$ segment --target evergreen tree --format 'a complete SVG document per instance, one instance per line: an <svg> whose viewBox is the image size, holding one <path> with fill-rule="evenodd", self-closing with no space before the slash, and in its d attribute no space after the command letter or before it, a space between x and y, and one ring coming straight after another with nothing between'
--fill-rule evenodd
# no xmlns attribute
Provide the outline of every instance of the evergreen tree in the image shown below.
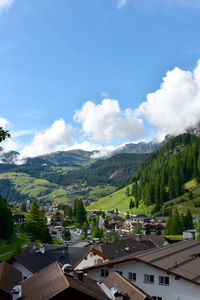
<svg viewBox="0 0 200 300"><path fill-rule="evenodd" d="M21 211L27 212L25 211L27 211L26 206L26 202L27 201L23 200L21 206Z"/></svg>
<svg viewBox="0 0 200 300"><path fill-rule="evenodd" d="M93 238L99 238L100 239L103 235L103 231L99 229L101 228L97 227L99 226L95 226L91 232L92 239Z"/></svg>
<svg viewBox="0 0 200 300"><path fill-rule="evenodd" d="M66 229L65 234L65 240L68 240L66 241L71 240L71 234L69 229Z"/></svg>
<svg viewBox="0 0 200 300"><path fill-rule="evenodd" d="M192 215L190 209L188 209L186 214L184 218L184 230L193 229L194 227Z"/></svg>
<svg viewBox="0 0 200 300"><path fill-rule="evenodd" d="M87 222L84 222L82 228L83 235L87 236L88 224Z"/></svg>
<svg viewBox="0 0 200 300"><path fill-rule="evenodd" d="M140 234L141 232L141 224L138 220L134 228L132 233L135 234Z"/></svg>
<svg viewBox="0 0 200 300"><path fill-rule="evenodd" d="M44 243L51 243L52 241L47 225L47 223L45 215L43 211L41 209L40 211L39 205L35 202L37 201L33 201L29 212L26 218L25 225L25 230L31 237L31 239L32 241L39 240Z"/></svg>
<svg viewBox="0 0 200 300"><path fill-rule="evenodd" d="M130 192L130 190L129 185L126 190L126 195L129 196Z"/></svg>
<svg viewBox="0 0 200 300"><path fill-rule="evenodd" d="M175 190L175 182L173 177L171 176L170 175L168 184L169 192L169 199L171 199L175 198L176 195Z"/></svg>
<svg viewBox="0 0 200 300"><path fill-rule="evenodd" d="M7 205L6 200L2 199L0 195L0 238L5 239L7 239L11 237L11 236L14 232L14 225L12 213L9 206Z"/></svg>
<svg viewBox="0 0 200 300"><path fill-rule="evenodd" d="M74 215L76 222L80 223L78 224L83 224L86 219L86 213L85 208L84 206L81 198L77 198L75 201L74 206Z"/></svg>

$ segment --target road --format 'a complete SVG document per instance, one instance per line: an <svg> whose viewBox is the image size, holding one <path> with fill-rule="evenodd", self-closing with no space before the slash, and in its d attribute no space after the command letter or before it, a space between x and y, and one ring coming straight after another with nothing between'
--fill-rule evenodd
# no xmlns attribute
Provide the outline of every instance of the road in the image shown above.
<svg viewBox="0 0 200 300"><path fill-rule="evenodd" d="M79 238L80 240L81 235L76 233L73 229L70 229L71 237L72 235L71 243L72 243L78 240Z"/></svg>

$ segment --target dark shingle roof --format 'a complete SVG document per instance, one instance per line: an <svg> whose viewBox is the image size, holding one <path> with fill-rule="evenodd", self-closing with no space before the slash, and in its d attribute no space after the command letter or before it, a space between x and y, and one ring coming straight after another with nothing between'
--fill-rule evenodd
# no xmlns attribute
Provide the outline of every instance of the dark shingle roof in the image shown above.
<svg viewBox="0 0 200 300"><path fill-rule="evenodd" d="M10 292L14 286L18 283L22 281L22 273L13 267L13 266L6 262L2 262L1 264L0 262L0 288L8 292Z"/></svg>
<svg viewBox="0 0 200 300"><path fill-rule="evenodd" d="M136 252L146 250L155 247L153 244L145 244L135 240L136 239L131 238L127 238L116 242L114 243L103 243L95 245L94 248L103 254L111 259L115 259L116 258L125 256L129 254L136 253Z"/></svg>
<svg viewBox="0 0 200 300"><path fill-rule="evenodd" d="M39 244L33 243L26 248L22 254L17 257L17 260L28 267L34 273L38 272L49 265L56 261L61 262L59 263L64 264L66 263L71 264L72 267L75 267L79 262L89 251L91 247L92 246L80 248L78 247L71 247L45 244L44 246L45 248L45 253L37 252L39 251L35 249L39 249Z"/></svg>

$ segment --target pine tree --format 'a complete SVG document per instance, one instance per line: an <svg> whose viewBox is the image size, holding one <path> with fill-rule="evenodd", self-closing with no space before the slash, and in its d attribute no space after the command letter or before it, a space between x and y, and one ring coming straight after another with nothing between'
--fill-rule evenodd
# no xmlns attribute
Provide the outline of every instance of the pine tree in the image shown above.
<svg viewBox="0 0 200 300"><path fill-rule="evenodd" d="M186 214L184 218L184 230L193 229L194 227L192 215L190 209L188 209Z"/></svg>
<svg viewBox="0 0 200 300"><path fill-rule="evenodd" d="M25 225L25 230L31 237L31 239L32 241L39 240L44 243L51 243L52 241L47 225L47 221L44 213L41 209L40 211L39 205L35 202L37 201L33 201L29 212L26 218Z"/></svg>
<svg viewBox="0 0 200 300"><path fill-rule="evenodd" d="M21 211L27 212L25 211L27 211L26 206L26 201L24 199L21 204Z"/></svg>
<svg viewBox="0 0 200 300"><path fill-rule="evenodd" d="M69 229L66 229L65 234L65 240L68 240L66 241L71 240L71 234Z"/></svg>
<svg viewBox="0 0 200 300"><path fill-rule="evenodd" d="M12 213L9 206L7 205L6 200L4 200L0 195L0 238L5 239L7 239L11 237L11 236L14 232L14 225Z"/></svg>
<svg viewBox="0 0 200 300"><path fill-rule="evenodd" d="M77 198L75 201L74 206L74 215L76 222L80 223L78 224L83 224L86 219L86 213L85 208L84 206L81 198Z"/></svg>
<svg viewBox="0 0 200 300"><path fill-rule="evenodd" d="M129 196L130 192L130 190L129 185L126 190L126 195Z"/></svg>

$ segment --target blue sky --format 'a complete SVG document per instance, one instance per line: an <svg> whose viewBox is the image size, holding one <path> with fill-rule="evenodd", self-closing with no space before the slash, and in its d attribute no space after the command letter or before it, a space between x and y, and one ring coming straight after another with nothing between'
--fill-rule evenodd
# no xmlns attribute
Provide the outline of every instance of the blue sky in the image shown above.
<svg viewBox="0 0 200 300"><path fill-rule="evenodd" d="M200 24L200 0L75 0L0 0L0 102L1 106L0 125L10 130L12 138L3 145L7 149L19 150L26 156L33 156L54 151L75 148L91 149L98 148L110 149L127 142L156 138L161 139L167 134L178 134L199 121L200 109L200 46L199 32Z"/></svg>

